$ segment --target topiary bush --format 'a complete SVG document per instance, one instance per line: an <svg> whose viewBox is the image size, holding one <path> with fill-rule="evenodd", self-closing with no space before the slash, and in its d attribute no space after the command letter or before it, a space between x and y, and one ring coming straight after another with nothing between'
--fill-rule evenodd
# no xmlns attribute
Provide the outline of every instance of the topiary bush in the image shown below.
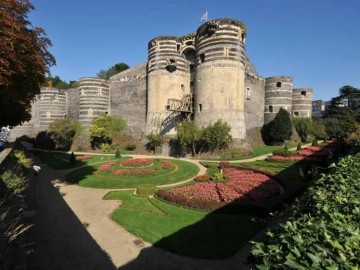
<svg viewBox="0 0 360 270"><path fill-rule="evenodd" d="M69 159L69 165L75 165L76 161L76 158L74 152L72 152Z"/></svg>
<svg viewBox="0 0 360 270"><path fill-rule="evenodd" d="M119 148L116 148L115 157L116 158L121 158L121 154Z"/></svg>
<svg viewBox="0 0 360 270"><path fill-rule="evenodd" d="M297 146L297 149L296 150L298 151L302 149L301 143L299 142Z"/></svg>
<svg viewBox="0 0 360 270"><path fill-rule="evenodd" d="M312 146L318 146L318 141L315 137L312 141Z"/></svg>
<svg viewBox="0 0 360 270"><path fill-rule="evenodd" d="M134 151L136 149L136 145L134 144L129 144L125 146L125 149L129 151Z"/></svg>

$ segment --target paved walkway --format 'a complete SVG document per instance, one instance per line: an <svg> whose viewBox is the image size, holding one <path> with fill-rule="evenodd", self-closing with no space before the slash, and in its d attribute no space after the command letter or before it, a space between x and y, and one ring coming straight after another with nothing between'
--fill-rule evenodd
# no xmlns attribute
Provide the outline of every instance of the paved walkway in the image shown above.
<svg viewBox="0 0 360 270"><path fill-rule="evenodd" d="M63 183L64 177L69 170L55 170L37 161L42 168L40 175L33 179L33 184L30 190L30 203L36 211L35 226L31 231L30 235L37 243L36 251L30 261L29 269L43 270L48 269L63 270L82 269L86 270L93 269L105 270L120 269L151 269L182 270L203 269L208 270L225 269L230 270L247 269L242 263L243 255L247 253L249 246L244 249L231 258L223 260L202 260L179 256L154 247L140 240L126 231L110 218L111 213L120 205L120 201L109 201L101 199L111 190L87 188ZM199 174L204 174L207 170L196 160L184 159L199 166L200 170ZM243 162L264 159L267 155L240 161ZM154 157L164 158L163 156L150 156ZM135 157L149 157L139 155Z"/></svg>

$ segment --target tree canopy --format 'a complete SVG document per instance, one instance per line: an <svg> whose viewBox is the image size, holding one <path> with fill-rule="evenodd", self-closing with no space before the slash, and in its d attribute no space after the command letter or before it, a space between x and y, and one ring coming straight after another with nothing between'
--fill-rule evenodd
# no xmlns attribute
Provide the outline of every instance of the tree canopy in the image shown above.
<svg viewBox="0 0 360 270"><path fill-rule="evenodd" d="M262 136L265 143L270 144L277 145L282 143L286 140L290 139L292 135L292 125L290 115L288 111L282 108L280 108L274 119L267 124L264 125L261 132L262 132Z"/></svg>
<svg viewBox="0 0 360 270"><path fill-rule="evenodd" d="M108 80L110 77L115 75L129 68L129 66L125 63L118 63L116 64L108 69L109 70L100 70L98 74L97 75L99 78Z"/></svg>
<svg viewBox="0 0 360 270"><path fill-rule="evenodd" d="M0 3L0 125L17 125L25 121L30 120L31 115L30 111L31 107L31 103L37 93L39 94L41 84L44 80L50 66L55 65L55 60L47 48L51 45L51 41L47 38L43 29L37 27L33 27L26 15L35 7L27 0L1 0Z"/></svg>

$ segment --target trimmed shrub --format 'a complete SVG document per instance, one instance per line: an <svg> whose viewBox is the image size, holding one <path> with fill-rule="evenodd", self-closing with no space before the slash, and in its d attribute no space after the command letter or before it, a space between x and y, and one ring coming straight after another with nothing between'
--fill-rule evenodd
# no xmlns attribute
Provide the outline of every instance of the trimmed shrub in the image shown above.
<svg viewBox="0 0 360 270"><path fill-rule="evenodd" d="M296 150L298 151L302 149L301 143L299 142L297 146L297 149Z"/></svg>
<svg viewBox="0 0 360 270"><path fill-rule="evenodd" d="M315 137L312 142L312 146L318 146L318 141Z"/></svg>
<svg viewBox="0 0 360 270"><path fill-rule="evenodd" d="M125 146L125 149L129 151L134 151L135 150L137 146L134 144L129 144Z"/></svg>
<svg viewBox="0 0 360 270"><path fill-rule="evenodd" d="M298 155L296 151L291 151L283 149L279 150L275 150L271 153L275 156L283 156L285 157L296 156Z"/></svg>
<svg viewBox="0 0 360 270"><path fill-rule="evenodd" d="M71 165L75 165L76 161L76 158L74 152L72 152L69 159L69 164Z"/></svg>
<svg viewBox="0 0 360 270"><path fill-rule="evenodd" d="M119 148L116 148L115 157L116 158L121 158L121 154Z"/></svg>

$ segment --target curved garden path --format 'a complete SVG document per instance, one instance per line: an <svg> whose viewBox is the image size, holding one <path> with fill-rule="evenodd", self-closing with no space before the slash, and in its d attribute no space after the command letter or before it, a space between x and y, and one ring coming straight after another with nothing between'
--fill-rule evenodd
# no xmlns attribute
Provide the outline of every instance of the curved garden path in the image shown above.
<svg viewBox="0 0 360 270"><path fill-rule="evenodd" d="M101 199L111 190L81 187L76 185L70 185L63 183L64 177L71 170L55 170L35 160L42 168L40 175L33 179L33 185L29 192L30 203L36 211L35 224L29 235L37 242L36 250L30 261L29 269L69 269L97 269L101 270L122 269L190 270L195 269L213 270L222 269L247 269L243 262L244 254L248 254L249 246L246 246L233 257L222 260L202 260L179 256L151 246L129 233L110 218L111 213L118 207L121 202ZM199 174L203 174L207 171L197 160L182 159L197 165L200 169ZM267 155L240 161L242 162L265 159ZM150 157L148 156L132 155L136 157ZM189 179L182 182L192 181ZM157 158L164 158L162 155Z"/></svg>

